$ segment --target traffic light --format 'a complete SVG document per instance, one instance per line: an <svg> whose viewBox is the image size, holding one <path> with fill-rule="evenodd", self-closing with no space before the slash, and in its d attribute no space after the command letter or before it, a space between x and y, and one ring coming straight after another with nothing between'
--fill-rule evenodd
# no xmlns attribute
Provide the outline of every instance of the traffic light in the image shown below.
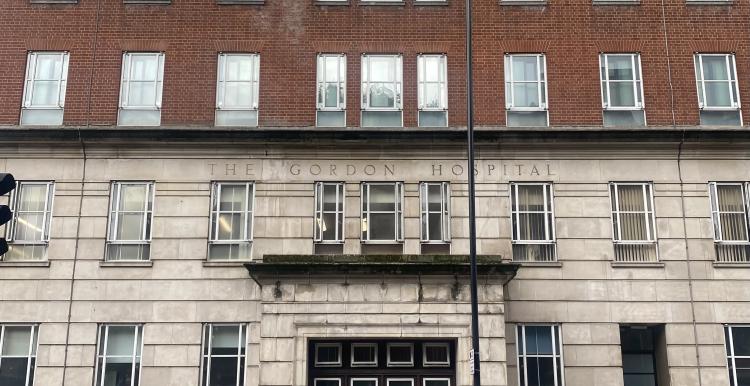
<svg viewBox="0 0 750 386"><path fill-rule="evenodd" d="M16 188L16 182L12 174L8 173L0 173L0 197L10 192ZM12 218L12 213L8 205L0 205L0 225L8 223ZM6 239L0 236L0 256L4 255L8 250L8 245Z"/></svg>

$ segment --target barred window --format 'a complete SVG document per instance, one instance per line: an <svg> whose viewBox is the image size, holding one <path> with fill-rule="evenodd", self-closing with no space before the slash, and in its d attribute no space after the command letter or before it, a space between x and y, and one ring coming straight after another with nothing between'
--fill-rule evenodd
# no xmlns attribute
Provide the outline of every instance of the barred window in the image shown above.
<svg viewBox="0 0 750 386"><path fill-rule="evenodd" d="M548 126L546 66L546 58L544 54L507 54L505 58L505 96L507 119L506 126Z"/></svg>
<svg viewBox="0 0 750 386"><path fill-rule="evenodd" d="M450 242L450 186L448 182L422 182L420 186L421 212L421 241L425 243L446 243Z"/></svg>
<svg viewBox="0 0 750 386"><path fill-rule="evenodd" d="M750 326L744 325L728 325L724 326L725 342L730 383L730 386L744 386L748 385L747 380L750 379Z"/></svg>
<svg viewBox="0 0 750 386"><path fill-rule="evenodd" d="M246 336L246 324L204 324L201 378L201 386L243 386L245 382Z"/></svg>
<svg viewBox="0 0 750 386"><path fill-rule="evenodd" d="M317 60L317 126L322 127L342 127L346 126L346 82L347 66L346 55L342 54L319 54Z"/></svg>
<svg viewBox="0 0 750 386"><path fill-rule="evenodd" d="M747 184L738 182L712 182L708 184L711 204L712 219L714 230L714 240L716 244L717 260L721 262L750 262L750 239L748 232Z"/></svg>
<svg viewBox="0 0 750 386"><path fill-rule="evenodd" d="M107 260L148 260L150 256L150 245L152 229L154 188L153 182L118 182L111 183L110 213L106 256Z"/></svg>
<svg viewBox="0 0 750 386"><path fill-rule="evenodd" d="M622 262L634 262L657 261L656 230L653 197L653 187L651 183L633 183L611 182L610 187L610 196L612 208L613 238L615 245L615 260Z"/></svg>
<svg viewBox="0 0 750 386"><path fill-rule="evenodd" d="M552 185L548 183L510 183L513 254L513 259L517 261L534 261L539 262L555 260L555 242Z"/></svg>
<svg viewBox="0 0 750 386"><path fill-rule="evenodd" d="M403 125L402 118L402 55L376 55L364 54L362 58L362 101L361 105L362 111L362 126L399 127Z"/></svg>
<svg viewBox="0 0 750 386"><path fill-rule="evenodd" d="M245 260L251 258L253 218L254 184L249 182L214 182L211 209L211 224L209 251L209 259L214 260Z"/></svg>
<svg viewBox="0 0 750 386"><path fill-rule="evenodd" d="M143 325L125 325L105 324L99 326L99 333L96 368L96 386L111 386L115 385L138 386L140 382L140 375L143 344Z"/></svg>
<svg viewBox="0 0 750 386"><path fill-rule="evenodd" d="M362 241L367 242L394 242L403 241L403 186L401 182L389 183L371 183L367 182L362 184Z"/></svg>
<svg viewBox="0 0 750 386"><path fill-rule="evenodd" d="M159 52L143 53L137 53L125 52L123 56L119 112L118 117L118 126L160 126L164 65L164 53Z"/></svg>
<svg viewBox="0 0 750 386"><path fill-rule="evenodd" d="M317 182L315 186L315 241L319 243L342 243L344 240L344 217L345 187L344 183L338 182Z"/></svg>
<svg viewBox="0 0 750 386"><path fill-rule="evenodd" d="M528 325L522 324L517 326L516 333L516 341L518 357L519 386L535 386L539 385L552 386L565 386L563 369L562 342L559 325Z"/></svg>
<svg viewBox="0 0 750 386"><path fill-rule="evenodd" d="M220 53L218 59L217 89L216 96L216 111L215 126L258 126L259 80L259 62L260 58L259 54Z"/></svg>
<svg viewBox="0 0 750 386"><path fill-rule="evenodd" d="M740 111L740 100L738 86L735 54L711 54L699 53L694 56L699 107L700 111L701 125L729 125L738 126L742 125L742 119Z"/></svg>
<svg viewBox="0 0 750 386"><path fill-rule="evenodd" d="M23 260L45 260L49 237L54 191L54 182L48 181L37 182L31 181L19 181L15 190L11 192L10 205L13 217L7 228L7 238L10 243L8 252L2 259L8 261Z"/></svg>
<svg viewBox="0 0 750 386"><path fill-rule="evenodd" d="M38 325L26 325L4 324L0 326L0 385L7 386L32 386L34 383L38 341Z"/></svg>
<svg viewBox="0 0 750 386"><path fill-rule="evenodd" d="M42 52L37 51L28 53L26 75L20 125L62 125L67 81L69 56L68 52Z"/></svg>
<svg viewBox="0 0 750 386"><path fill-rule="evenodd" d="M418 103L419 107L418 120L419 127L446 127L448 124L448 102L447 79L447 56L442 54L423 54L418 56Z"/></svg>

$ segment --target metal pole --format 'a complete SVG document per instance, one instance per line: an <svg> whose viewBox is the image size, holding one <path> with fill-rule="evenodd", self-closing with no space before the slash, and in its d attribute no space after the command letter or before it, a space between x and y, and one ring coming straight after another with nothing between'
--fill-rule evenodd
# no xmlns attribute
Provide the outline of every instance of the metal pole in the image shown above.
<svg viewBox="0 0 750 386"><path fill-rule="evenodd" d="M476 237L475 194L475 184L474 165L473 100L472 39L472 0L466 0L466 70L467 92L467 136L468 160L469 232L469 249L471 269L471 308L472 318L471 323L473 366L473 386L481 386L480 373L479 340L479 328L477 274Z"/></svg>

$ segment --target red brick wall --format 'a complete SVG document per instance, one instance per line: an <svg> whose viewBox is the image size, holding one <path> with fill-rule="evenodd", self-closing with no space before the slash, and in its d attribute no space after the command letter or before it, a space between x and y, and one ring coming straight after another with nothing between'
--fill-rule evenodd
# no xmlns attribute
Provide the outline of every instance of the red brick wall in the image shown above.
<svg viewBox="0 0 750 386"><path fill-rule="evenodd" d="M315 55L321 51L344 52L348 54L348 126L359 125L360 55L366 51L404 54L404 125L416 127L416 55L420 52L445 52L448 56L449 109L451 126L465 125L464 1L448 0L448 6L419 6L408 0L404 6L367 6L352 0L349 6L317 6L310 0L269 0L261 6L218 6L214 0L174 0L170 6L123 5L121 0L80 0L78 5L32 5L26 0L2 0L0 8L0 124L15 125L19 119L27 49L65 49L71 52L65 116L66 125L112 125L116 123L122 50L164 50L166 54L162 125L211 126L214 116L217 53L222 50L257 51L261 53L260 122L262 126L313 126L315 121ZM694 51L736 51L741 97L750 98L750 58L748 54L750 5L737 0L733 6L685 6L685 0L666 0L664 9L661 1L645 0L634 6L593 6L590 0L550 0L547 6L501 6L497 0L474 0L476 121L478 125L504 126L503 52L545 52L547 56L550 122L554 126L601 126L598 56L599 51L641 51L647 119L649 125L672 125L672 102L678 126L699 123L692 57ZM666 25L674 97L670 91L664 18Z"/></svg>

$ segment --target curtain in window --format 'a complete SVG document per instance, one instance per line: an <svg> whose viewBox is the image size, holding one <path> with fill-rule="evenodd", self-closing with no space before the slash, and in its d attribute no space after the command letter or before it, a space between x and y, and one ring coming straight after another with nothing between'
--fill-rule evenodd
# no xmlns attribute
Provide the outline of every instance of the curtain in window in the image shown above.
<svg viewBox="0 0 750 386"><path fill-rule="evenodd" d="M745 211L744 196L742 186L738 184L716 184L715 189L716 202L715 204L718 211L714 215L720 226L720 240L725 241L748 241L747 226L747 219Z"/></svg>

